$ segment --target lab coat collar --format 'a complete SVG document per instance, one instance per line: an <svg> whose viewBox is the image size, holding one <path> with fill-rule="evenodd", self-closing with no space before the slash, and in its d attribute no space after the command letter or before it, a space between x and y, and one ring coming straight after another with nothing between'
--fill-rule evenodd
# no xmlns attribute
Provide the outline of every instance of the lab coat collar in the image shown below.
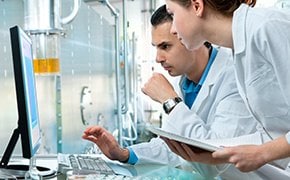
<svg viewBox="0 0 290 180"><path fill-rule="evenodd" d="M233 18L233 22L232 29L233 34L234 50L235 54L239 54L245 51L246 45L246 19L248 11L250 7L249 6L245 4L241 4L239 8L234 12Z"/></svg>
<svg viewBox="0 0 290 180"><path fill-rule="evenodd" d="M220 48L212 65L207 76L203 85L193 105L191 106L197 111L199 110L202 105L202 103L205 103L207 98L209 97L211 91L211 87L215 84L220 77L223 72L224 68L225 70L224 66L228 66L229 63L232 63L232 57L231 50L226 48Z"/></svg>
<svg viewBox="0 0 290 180"><path fill-rule="evenodd" d="M206 79L204 83L204 85L209 86L213 85L216 81L217 83L217 79L222 72L221 69L225 69L223 67L230 63L231 63L232 57L231 54L230 49L226 48L218 48L218 52L209 72Z"/></svg>

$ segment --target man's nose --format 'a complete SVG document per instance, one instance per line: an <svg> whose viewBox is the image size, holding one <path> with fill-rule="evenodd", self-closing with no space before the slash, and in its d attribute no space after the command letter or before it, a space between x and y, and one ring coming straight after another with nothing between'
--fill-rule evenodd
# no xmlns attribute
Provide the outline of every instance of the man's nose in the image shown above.
<svg viewBox="0 0 290 180"><path fill-rule="evenodd" d="M165 57L161 54L163 53L157 52L156 57L156 62L159 63L160 63L165 61Z"/></svg>

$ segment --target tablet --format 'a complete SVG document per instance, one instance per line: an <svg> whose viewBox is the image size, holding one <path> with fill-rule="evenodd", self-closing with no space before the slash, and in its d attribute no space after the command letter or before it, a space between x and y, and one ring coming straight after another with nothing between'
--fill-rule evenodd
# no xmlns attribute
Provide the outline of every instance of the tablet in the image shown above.
<svg viewBox="0 0 290 180"><path fill-rule="evenodd" d="M178 135L171 132L166 131L160 128L159 128L152 126L147 126L147 129L151 132L161 137L163 137L180 142L194 147L202 150L212 152L213 152L220 148L219 147L215 145L204 142L204 140L200 140L195 138L189 138Z"/></svg>

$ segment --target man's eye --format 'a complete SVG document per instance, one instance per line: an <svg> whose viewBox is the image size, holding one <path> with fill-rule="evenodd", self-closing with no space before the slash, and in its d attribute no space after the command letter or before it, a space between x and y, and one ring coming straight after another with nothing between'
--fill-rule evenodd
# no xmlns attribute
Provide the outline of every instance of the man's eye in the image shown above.
<svg viewBox="0 0 290 180"><path fill-rule="evenodd" d="M169 46L168 45L164 45L160 48L164 49L168 49Z"/></svg>

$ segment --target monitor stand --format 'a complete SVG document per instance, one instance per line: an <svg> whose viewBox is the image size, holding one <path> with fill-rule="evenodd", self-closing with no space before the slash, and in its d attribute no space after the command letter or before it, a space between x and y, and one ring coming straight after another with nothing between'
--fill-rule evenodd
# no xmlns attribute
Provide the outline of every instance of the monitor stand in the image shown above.
<svg viewBox="0 0 290 180"><path fill-rule="evenodd" d="M12 165L8 165L8 166L4 168L0 168L0 172L4 172L6 174L11 175L17 178L18 179L24 179L25 177L26 172L29 170L29 165L19 164L14 164ZM45 167L38 166L36 167L42 177L50 177L55 175L56 173L56 171Z"/></svg>
<svg viewBox="0 0 290 180"><path fill-rule="evenodd" d="M29 165L23 164L8 164L9 160L10 160L11 156L19 137L20 133L19 129L17 127L14 131L6 149L0 163L0 172L10 175L16 176L18 180L19 179L24 179L25 175L25 174L29 169ZM56 171L48 168L37 166L36 167L38 171L39 171L41 176L46 177L50 176L55 175ZM36 164L35 157L31 157L29 161L34 160L33 163Z"/></svg>

